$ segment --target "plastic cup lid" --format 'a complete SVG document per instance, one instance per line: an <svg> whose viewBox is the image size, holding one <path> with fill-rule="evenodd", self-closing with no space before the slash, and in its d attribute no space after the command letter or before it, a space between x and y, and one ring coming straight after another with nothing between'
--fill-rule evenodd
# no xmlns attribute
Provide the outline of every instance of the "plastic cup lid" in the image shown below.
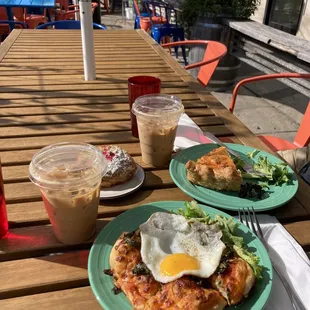
<svg viewBox="0 0 310 310"><path fill-rule="evenodd" d="M132 110L133 114L147 118L173 118L174 116L179 117L184 111L184 107L180 98L172 95L154 94L149 95L145 95L137 98L133 105Z"/></svg>
<svg viewBox="0 0 310 310"><path fill-rule="evenodd" d="M82 143L58 143L43 148L33 156L32 160L29 167L29 177L32 182L41 187L57 190L80 190L87 184L91 184L100 180L107 170L108 162L100 150L93 145Z"/></svg>

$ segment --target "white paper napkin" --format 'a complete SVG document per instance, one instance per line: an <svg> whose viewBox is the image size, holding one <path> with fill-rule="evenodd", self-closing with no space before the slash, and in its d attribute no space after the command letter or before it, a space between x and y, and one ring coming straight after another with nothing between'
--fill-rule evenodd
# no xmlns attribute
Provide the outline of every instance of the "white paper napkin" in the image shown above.
<svg viewBox="0 0 310 310"><path fill-rule="evenodd" d="M192 146L204 143L212 143L209 139L204 136L202 131L193 121L188 115L184 113L180 118L178 125L176 136L174 144L174 151L176 152L180 150L185 149Z"/></svg>
<svg viewBox="0 0 310 310"><path fill-rule="evenodd" d="M269 246L269 255L275 263L290 285L295 290L306 309L310 309L310 261L300 245L295 240L277 220L276 218L265 214L260 214L258 217L265 239ZM290 300L282 283L276 272L274 270L274 277L273 288L270 299L265 309L268 310L289 310L293 309Z"/></svg>
<svg viewBox="0 0 310 310"><path fill-rule="evenodd" d="M269 246L269 254L289 283L299 296L305 307L310 310L310 262L307 256L299 244L295 240L277 220L276 218L265 214L260 214L258 217L265 238ZM178 151L189 147L203 143L212 143L209 139L204 136L201 130L191 119L188 115L183 114L180 119L175 141L174 146L174 151ZM294 310L292 306L288 295L280 279L274 270L274 278L273 287L269 301L265 308L267 310Z"/></svg>

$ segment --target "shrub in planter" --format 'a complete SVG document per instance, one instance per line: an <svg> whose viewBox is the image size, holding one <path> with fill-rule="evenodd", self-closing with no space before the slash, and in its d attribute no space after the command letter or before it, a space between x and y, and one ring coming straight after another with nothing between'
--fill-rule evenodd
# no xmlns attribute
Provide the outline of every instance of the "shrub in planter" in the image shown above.
<svg viewBox="0 0 310 310"><path fill-rule="evenodd" d="M260 2L260 0L184 0L181 6L182 11L180 15L180 20L185 30L187 37L191 39L212 40L221 41L222 26L220 23L222 17L232 18L247 19L253 14ZM227 54L219 64L208 85L210 90L213 89L224 90L229 88L233 83L238 74L238 69L240 66L240 61L235 57ZM199 46L193 46L189 53L189 64L201 61L205 50ZM192 69L191 74L195 77L197 77L199 69Z"/></svg>
<svg viewBox="0 0 310 310"><path fill-rule="evenodd" d="M206 19L214 22L218 22L220 17L229 17L236 18L247 19L254 13L258 6L261 0L184 0L180 7L182 11L180 15L180 20L184 28L189 32L190 28L194 25L197 20L202 20Z"/></svg>

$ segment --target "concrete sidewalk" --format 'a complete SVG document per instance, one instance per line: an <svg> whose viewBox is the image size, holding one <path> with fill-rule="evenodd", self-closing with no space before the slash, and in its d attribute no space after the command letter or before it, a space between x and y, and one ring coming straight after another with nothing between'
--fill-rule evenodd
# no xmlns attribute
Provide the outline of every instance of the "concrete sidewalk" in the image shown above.
<svg viewBox="0 0 310 310"><path fill-rule="evenodd" d="M255 83L240 89L235 110L235 114L250 130L256 134L263 134L272 135L284 138L292 142L299 127L300 122L310 99L289 87L279 81L273 80ZM102 23L106 25L108 29L112 30L119 29L133 29L134 20L123 20L120 9L114 13L109 15L102 11ZM239 75L239 80L251 76L264 74L244 63L242 63ZM224 106L228 107L230 102L232 89L225 92L211 92Z"/></svg>

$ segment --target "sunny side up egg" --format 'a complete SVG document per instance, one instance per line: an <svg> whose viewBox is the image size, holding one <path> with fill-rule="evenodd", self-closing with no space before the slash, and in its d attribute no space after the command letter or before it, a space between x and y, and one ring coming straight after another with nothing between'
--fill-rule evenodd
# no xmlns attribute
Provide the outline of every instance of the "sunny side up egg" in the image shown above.
<svg viewBox="0 0 310 310"><path fill-rule="evenodd" d="M202 223L196 222L188 224L186 219L182 216L168 213L156 212L146 222L140 225L141 235L141 252L142 260L150 270L155 279L162 283L167 283L177 279L185 275L193 275L204 278L210 277L215 271L219 264L225 245L221 240L222 234L221 230L215 225L207 225Z"/></svg>

